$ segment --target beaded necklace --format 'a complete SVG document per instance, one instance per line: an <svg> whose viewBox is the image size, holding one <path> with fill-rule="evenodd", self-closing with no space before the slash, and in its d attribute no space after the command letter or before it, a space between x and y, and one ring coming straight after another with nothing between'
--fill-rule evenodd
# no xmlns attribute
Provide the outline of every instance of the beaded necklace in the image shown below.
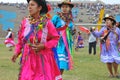
<svg viewBox="0 0 120 80"><path fill-rule="evenodd" d="M45 26L47 19L46 15L42 15L40 16L36 19L32 18L34 17L29 16L28 19L30 22L30 24L34 25L36 28L36 30L40 30L45 27Z"/></svg>
<svg viewBox="0 0 120 80"><path fill-rule="evenodd" d="M65 21L66 22L68 22L73 21L72 16L72 14L70 13L65 13L59 12L57 13L61 18L61 19Z"/></svg>
<svg viewBox="0 0 120 80"><path fill-rule="evenodd" d="M43 29L45 27L48 17L47 19L46 15L42 15L40 16L36 19L35 19L32 17L30 15L28 21L29 19L30 23L34 29L34 35L35 33L33 44L39 43L38 42L38 37L37 39L38 34L37 33L38 31Z"/></svg>

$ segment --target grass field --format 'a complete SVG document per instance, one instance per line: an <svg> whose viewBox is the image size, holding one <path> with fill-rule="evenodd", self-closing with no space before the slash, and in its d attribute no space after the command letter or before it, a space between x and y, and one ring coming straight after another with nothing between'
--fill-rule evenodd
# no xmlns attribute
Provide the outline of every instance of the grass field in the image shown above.
<svg viewBox="0 0 120 80"><path fill-rule="evenodd" d="M100 61L99 52L99 48L97 48L97 55L89 55L88 52L88 48L86 47L82 49L79 49L79 51L74 53L74 69L70 71L65 71L63 76L63 80L119 80L115 78L109 78L108 76L108 72L106 66L106 65L101 62ZM19 71L19 66L18 62L20 61L15 62L17 63L12 63L11 61L11 57L13 54L13 52L9 52L7 48L3 45L0 45L0 80L17 80L18 75ZM119 70L120 72L120 69Z"/></svg>

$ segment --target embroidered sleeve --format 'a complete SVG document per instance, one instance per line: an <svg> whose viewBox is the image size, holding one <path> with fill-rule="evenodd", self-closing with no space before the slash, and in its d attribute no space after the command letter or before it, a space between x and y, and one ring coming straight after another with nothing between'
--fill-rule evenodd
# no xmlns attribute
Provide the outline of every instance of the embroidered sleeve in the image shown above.
<svg viewBox="0 0 120 80"><path fill-rule="evenodd" d="M21 50L23 46L21 45L23 45L22 38L23 40L23 35L22 35L24 28L23 24L24 26L24 19L21 23L18 33L18 41L16 45L15 46L15 54L20 54L21 52Z"/></svg>
<svg viewBox="0 0 120 80"><path fill-rule="evenodd" d="M45 46L45 48L51 48L56 47L57 44L59 39L59 36L52 22L49 20L48 23L47 27L48 29L48 38L50 34L51 39L48 41L46 41Z"/></svg>

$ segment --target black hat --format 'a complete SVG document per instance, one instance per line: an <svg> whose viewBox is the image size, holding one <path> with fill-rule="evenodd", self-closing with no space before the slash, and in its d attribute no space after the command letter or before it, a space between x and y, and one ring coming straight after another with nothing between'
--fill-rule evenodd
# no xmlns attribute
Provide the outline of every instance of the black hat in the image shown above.
<svg viewBox="0 0 120 80"><path fill-rule="evenodd" d="M58 7L61 8L62 5L69 5L72 9L74 6L71 2L67 1L65 1L59 4L58 3Z"/></svg>
<svg viewBox="0 0 120 80"><path fill-rule="evenodd" d="M42 11L41 9L40 14L46 14L48 12L48 8L45 0L33 0L40 6L42 6ZM28 4L30 1L31 0L27 0Z"/></svg>
<svg viewBox="0 0 120 80"><path fill-rule="evenodd" d="M110 19L111 20L115 23L116 23L116 21L113 16L109 15L111 16L108 16L102 19L106 21L106 19Z"/></svg>

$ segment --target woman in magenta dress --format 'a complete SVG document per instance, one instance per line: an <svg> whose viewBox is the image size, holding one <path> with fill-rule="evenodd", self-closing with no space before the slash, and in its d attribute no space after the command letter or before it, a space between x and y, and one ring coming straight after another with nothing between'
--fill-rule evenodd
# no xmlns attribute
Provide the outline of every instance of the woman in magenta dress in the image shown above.
<svg viewBox="0 0 120 80"><path fill-rule="evenodd" d="M12 58L12 61L15 62L17 57L22 53L21 66L20 70L19 79L17 80L62 80L60 73L60 72L54 58L54 54L52 50L52 48L56 46L58 42L59 38L58 34L54 26L51 21L47 18L45 14L48 12L47 5L46 7L46 2L43 0L27 0L28 4L28 8L30 15L29 17L23 19L21 25L20 29L18 33L18 43L16 44L15 53Z"/></svg>

